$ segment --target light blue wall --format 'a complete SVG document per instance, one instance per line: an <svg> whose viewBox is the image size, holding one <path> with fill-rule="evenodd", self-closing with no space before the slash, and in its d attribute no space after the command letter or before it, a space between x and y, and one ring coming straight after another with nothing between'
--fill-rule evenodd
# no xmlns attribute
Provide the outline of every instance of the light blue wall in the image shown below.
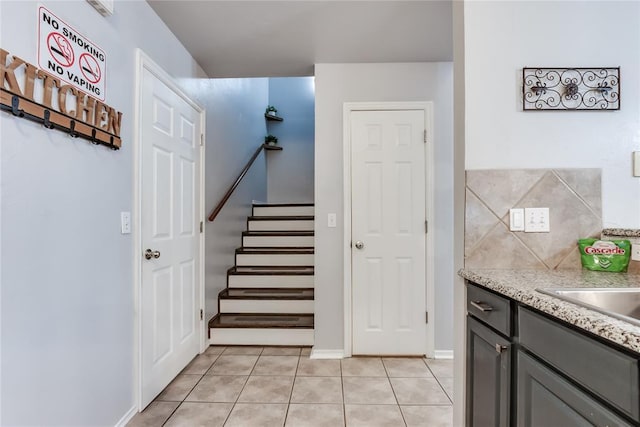
<svg viewBox="0 0 640 427"><path fill-rule="evenodd" d="M205 204L206 215L208 216L227 191L256 149L262 145L266 130L264 113L268 100L268 78L256 78L254 79L208 79L198 81L194 92L207 95L200 100L207 112L207 122ZM267 197L266 172L266 160L264 152L257 159L237 189L214 221L206 224L205 276L206 320L217 314L217 295L226 285L226 270L234 265L235 249L241 245L241 232L246 230L246 217L251 214L251 200L265 201Z"/></svg>
<svg viewBox="0 0 640 427"><path fill-rule="evenodd" d="M315 90L313 77L269 78L269 105L274 105L278 110L278 115L284 118L284 122L267 121L268 131L279 138L278 144L283 147L283 151L275 151L267 153L268 169L268 201L274 203L314 202L314 116Z"/></svg>
<svg viewBox="0 0 640 427"><path fill-rule="evenodd" d="M140 48L207 108L207 161L206 208L207 212L264 137L265 128L263 115L269 86L266 78L239 82L211 81L145 1L115 1L115 15L103 19L86 1L43 1L44 5L102 48L107 54L106 103L122 112L122 150L113 151L15 117L5 112L0 112L0 313L0 426L114 426L136 407L134 392L137 360L135 356L133 260L133 235L120 235L120 211L133 211L133 161L136 48ZM37 1L1 1L0 6L0 47L33 64L37 64ZM235 209L245 217L250 199L266 197L265 159L261 159L215 225L207 229L208 243L207 254L217 259L218 245L230 236L239 244L238 221L227 218ZM207 266L207 277L220 270Z"/></svg>

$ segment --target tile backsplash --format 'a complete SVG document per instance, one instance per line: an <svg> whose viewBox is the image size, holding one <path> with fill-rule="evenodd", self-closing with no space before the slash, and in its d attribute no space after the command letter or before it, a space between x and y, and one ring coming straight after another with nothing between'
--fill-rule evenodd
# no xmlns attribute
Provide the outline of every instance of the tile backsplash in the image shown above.
<svg viewBox="0 0 640 427"><path fill-rule="evenodd" d="M470 170L466 172L465 258L466 268L527 269L581 269L581 264L576 239L588 237L600 237L602 230L601 169L516 169L510 170ZM549 207L550 219L550 233L537 233L513 232L509 230L509 208Z"/></svg>

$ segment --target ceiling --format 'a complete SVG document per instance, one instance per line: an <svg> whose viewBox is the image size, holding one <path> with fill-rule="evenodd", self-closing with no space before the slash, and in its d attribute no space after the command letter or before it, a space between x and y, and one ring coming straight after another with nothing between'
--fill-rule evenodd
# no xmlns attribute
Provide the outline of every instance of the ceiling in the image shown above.
<svg viewBox="0 0 640 427"><path fill-rule="evenodd" d="M338 0L313 1L299 0L278 1L262 0L256 1L146 0L210 77L261 77L313 75L313 63L425 62L452 60L452 0L405 1L399 0L356 1Z"/></svg>

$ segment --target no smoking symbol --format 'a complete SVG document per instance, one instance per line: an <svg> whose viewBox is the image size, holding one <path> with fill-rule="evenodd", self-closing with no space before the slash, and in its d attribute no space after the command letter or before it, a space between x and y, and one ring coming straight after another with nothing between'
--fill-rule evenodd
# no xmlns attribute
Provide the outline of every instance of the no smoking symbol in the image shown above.
<svg viewBox="0 0 640 427"><path fill-rule="evenodd" d="M56 32L52 32L47 38L47 45L51 55L56 62L62 66L67 67L71 66L75 60L74 52L69 41L62 35Z"/></svg>
<svg viewBox="0 0 640 427"><path fill-rule="evenodd" d="M98 61L94 57L87 53L83 53L79 59L79 65L82 73L87 80L91 83L95 84L99 82L101 78L101 70Z"/></svg>

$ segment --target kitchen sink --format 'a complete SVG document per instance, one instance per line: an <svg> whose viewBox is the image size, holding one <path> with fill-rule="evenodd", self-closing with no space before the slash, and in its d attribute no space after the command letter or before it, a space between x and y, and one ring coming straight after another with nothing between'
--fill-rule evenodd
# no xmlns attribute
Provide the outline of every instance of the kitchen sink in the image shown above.
<svg viewBox="0 0 640 427"><path fill-rule="evenodd" d="M640 326L640 288L541 288L536 291L573 303L634 324Z"/></svg>

